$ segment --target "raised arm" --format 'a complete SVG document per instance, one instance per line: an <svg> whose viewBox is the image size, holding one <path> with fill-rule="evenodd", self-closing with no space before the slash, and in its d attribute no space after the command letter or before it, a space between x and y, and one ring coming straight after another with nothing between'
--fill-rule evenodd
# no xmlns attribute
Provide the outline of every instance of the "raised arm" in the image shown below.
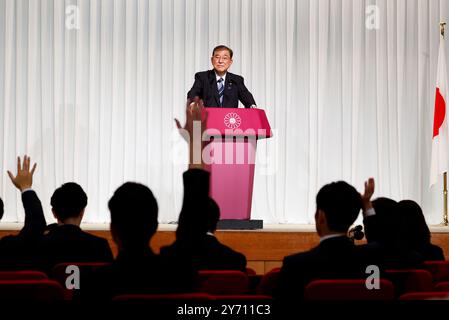
<svg viewBox="0 0 449 320"><path fill-rule="evenodd" d="M186 106L186 122L182 127L179 120L175 118L176 125L181 135L187 142L189 146L189 169L203 169L204 164L202 154L204 144L202 138L207 120L207 114L203 114L204 106L202 100L197 97L192 100L188 99Z"/></svg>
<svg viewBox="0 0 449 320"><path fill-rule="evenodd" d="M202 111L204 107L201 100L197 98L193 101L188 101L186 107L186 122L184 126L181 126L179 121L175 119L176 124L182 136L189 143L189 170L183 173L184 191L183 203L178 222L177 236L187 234L197 226L196 219L199 213L204 213L207 207L209 199L209 173L203 169L202 149L203 145L201 137L204 131L207 117L203 116ZM195 127L201 134L194 135Z"/></svg>
<svg viewBox="0 0 449 320"><path fill-rule="evenodd" d="M374 178L370 178L365 182L365 186L364 193L360 196L362 196L363 207L363 211L364 217L368 210L369 210L373 208L371 201L371 199L375 189L375 185Z"/></svg>
<svg viewBox="0 0 449 320"><path fill-rule="evenodd" d="M33 189L32 191L33 177L37 164L34 164L30 171L30 157L25 155L23 159L23 165L19 156L17 159L17 174L14 176L9 170L7 172L12 182L17 189L21 191L22 195L22 201L25 212L25 219L24 226L19 234L22 236L39 236L45 231L46 223L41 203L37 195Z"/></svg>

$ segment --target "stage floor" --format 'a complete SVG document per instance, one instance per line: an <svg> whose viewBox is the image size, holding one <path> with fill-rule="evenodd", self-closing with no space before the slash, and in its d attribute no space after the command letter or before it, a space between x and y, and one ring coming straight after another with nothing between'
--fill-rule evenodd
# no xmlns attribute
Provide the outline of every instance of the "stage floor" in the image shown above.
<svg viewBox="0 0 449 320"><path fill-rule="evenodd" d="M317 245L319 241L314 225L276 224L266 224L262 230L225 230L217 231L216 236L223 243L244 254L247 258L249 267L253 268L258 274L263 274L276 267L281 267L283 258L287 255L307 250ZM171 244L175 239L176 224L161 224L151 242L151 246L155 252L159 252L160 247ZM437 226L430 226L432 234L432 242L442 247L446 257L449 261L449 227ZM82 228L91 233L108 239L108 240L115 255L117 250L109 231L109 224L83 224ZM0 223L0 237L9 234L15 234L22 228L21 224Z"/></svg>

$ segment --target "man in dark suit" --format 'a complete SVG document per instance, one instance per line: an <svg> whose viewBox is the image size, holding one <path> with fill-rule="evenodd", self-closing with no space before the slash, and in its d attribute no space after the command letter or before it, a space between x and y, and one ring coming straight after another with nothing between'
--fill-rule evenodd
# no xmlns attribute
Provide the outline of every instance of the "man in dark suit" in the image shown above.
<svg viewBox="0 0 449 320"><path fill-rule="evenodd" d="M80 227L87 201L87 196L81 187L77 183L70 182L64 184L53 193L51 200L52 211L58 222L58 226L51 228L43 238L39 245L36 257L38 265L45 271L50 271L52 267L59 263L66 262L111 262L113 258L112 252L106 239L98 237L83 231Z"/></svg>
<svg viewBox="0 0 449 320"><path fill-rule="evenodd" d="M277 297L284 301L298 301L303 298L304 291L308 283L316 279L355 278L367 278L365 273L369 258L368 252L357 247L353 243L347 236L347 231L356 219L362 207L362 198L355 188L343 181L339 181L323 186L316 196L316 207L315 220L317 232L320 237L320 244L309 251L285 257L282 266L278 282Z"/></svg>
<svg viewBox="0 0 449 320"><path fill-rule="evenodd" d="M37 242L41 238L46 226L46 223L41 203L36 193L32 188L33 176L36 168L36 164L30 169L30 157L25 155L22 164L19 156L17 160L17 175L15 176L8 170L8 174L12 182L22 194L22 201L25 211L25 218L24 225L17 236L10 235L3 237L0 241L0 268L5 270L24 269L30 269L33 265L32 255L35 251ZM0 220L4 214L3 203L0 198Z"/></svg>
<svg viewBox="0 0 449 320"><path fill-rule="evenodd" d="M111 233L119 251L118 256L112 264L98 269L91 274L84 278L79 297L84 300L108 300L117 295L123 294L162 293L189 292L193 291L196 277L194 270L187 265L167 263L152 251L148 243L157 230L158 223L157 219L158 213L158 207L157 202L150 189L142 184L127 182L117 189L109 202L109 208L111 215Z"/></svg>
<svg viewBox="0 0 449 320"><path fill-rule="evenodd" d="M209 187L209 173L202 170L195 169L184 172L184 188L185 192L183 210L181 213L176 234L176 240L172 245L161 248L161 256L172 261L184 261L188 263L198 270L238 270L246 272L246 256L219 242L214 233L216 229L220 214L219 208L215 201L207 196ZM205 190L205 197L200 196L201 190Z"/></svg>
<svg viewBox="0 0 449 320"><path fill-rule="evenodd" d="M402 242L400 206L395 200L389 198L381 197L371 201L375 186L374 179L370 178L365 184L365 193L363 199L363 211L365 236L368 243L362 246L376 251L379 257L379 264L382 269L416 269L425 268L424 262L425 258L421 254Z"/></svg>
<svg viewBox="0 0 449 320"><path fill-rule="evenodd" d="M186 98L192 100L196 97L202 99L206 107L237 108L239 99L246 108L256 107L256 103L252 95L245 86L243 77L237 75L227 71L232 64L233 52L230 48L223 45L215 47L212 54L211 60L214 70L199 72L195 74L195 81Z"/></svg>
<svg viewBox="0 0 449 320"><path fill-rule="evenodd" d="M172 245L161 248L161 256L168 260L172 261L176 264L180 262L186 262L198 270L237 270L246 271L246 257L242 254L219 242L214 235L220 215L220 211L218 206L214 200L209 197L210 181L210 173L203 169L204 165L202 156L200 163L193 163L193 146L195 142L188 139L190 159L189 169L183 174L184 190L184 194L182 207L178 221L178 227L176 231L176 240ZM195 138L191 124L192 121L201 121L202 125L206 120L201 115L203 103L196 98L193 103L189 104L186 109L186 125L182 130L189 132L189 136L192 140ZM182 129L178 120L176 120L178 129Z"/></svg>

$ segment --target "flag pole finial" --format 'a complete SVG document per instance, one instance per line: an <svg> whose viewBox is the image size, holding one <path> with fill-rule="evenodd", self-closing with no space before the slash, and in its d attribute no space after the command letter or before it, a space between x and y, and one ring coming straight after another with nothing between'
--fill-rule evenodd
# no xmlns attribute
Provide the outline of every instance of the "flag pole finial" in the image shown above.
<svg viewBox="0 0 449 320"><path fill-rule="evenodd" d="M444 39L445 35L445 27L446 23L444 22L440 22L440 29L441 35Z"/></svg>

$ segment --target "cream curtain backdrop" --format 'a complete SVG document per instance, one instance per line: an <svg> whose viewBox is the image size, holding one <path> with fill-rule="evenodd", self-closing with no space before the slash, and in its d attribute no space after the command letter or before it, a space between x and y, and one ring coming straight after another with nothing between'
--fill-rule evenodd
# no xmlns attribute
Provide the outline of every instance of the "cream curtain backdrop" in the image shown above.
<svg viewBox="0 0 449 320"><path fill-rule="evenodd" d="M50 197L56 187L67 181L75 181L82 185L90 199L84 222L102 223L110 220L106 202L121 183L130 180L148 184L158 198L160 222L176 221L182 199L182 172L186 169L187 153L174 128L174 117L184 118L184 105L186 93L192 84L195 72L209 69L211 49L221 42L235 49L234 63L230 71L243 75L259 106L265 109L276 136L259 143L252 216L273 223L313 223L316 191L324 184L334 180L345 179L362 191L364 180L372 175L377 181L376 195L414 199L422 205L429 223L440 223L442 207L441 182L432 189L428 187L440 19L449 22L449 3L445 0L219 0L0 0L0 196L5 200L5 222L24 221L19 194L13 187L6 174L7 169L15 169L15 156L27 153L38 163L34 187L43 202L47 218L51 220ZM379 28L373 30L365 26L372 12L365 9L370 5L377 5ZM79 10L78 29L66 28L66 22L71 16L71 4Z"/></svg>

